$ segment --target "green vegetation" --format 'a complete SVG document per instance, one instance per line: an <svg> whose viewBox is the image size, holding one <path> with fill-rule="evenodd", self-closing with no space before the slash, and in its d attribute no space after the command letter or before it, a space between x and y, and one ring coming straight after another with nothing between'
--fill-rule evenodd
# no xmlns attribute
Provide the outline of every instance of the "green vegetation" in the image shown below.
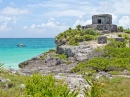
<svg viewBox="0 0 130 97"><path fill-rule="evenodd" d="M23 97L29 97L27 96L32 97L76 97L78 93L79 92L74 91L70 92L69 88L68 90L68 85L64 83L64 80L56 80L52 75L44 76L40 75L42 74L35 74L31 77L29 76L15 75L10 73L9 71L3 70L3 72L0 72L0 76L3 78L11 80L8 83L0 82L0 91L1 97L21 97L23 94ZM25 89L21 88L20 84L25 84L26 88ZM8 84L8 86L6 89L6 84Z"/></svg>
<svg viewBox="0 0 130 97"><path fill-rule="evenodd" d="M90 88L88 88L83 92L85 93L85 97L129 97L130 95L130 87L128 86L130 83L130 78L120 77L115 77L111 79L109 79L105 77L100 77L100 79L98 80L94 80L94 79L89 81L88 79L87 81L90 86Z"/></svg>
<svg viewBox="0 0 130 97"><path fill-rule="evenodd" d="M117 32L123 32L124 30L123 26L118 26L117 30L119 31Z"/></svg>
<svg viewBox="0 0 130 97"><path fill-rule="evenodd" d="M86 80L88 84L89 84L91 88L87 88L84 92L85 96L88 97L101 97L101 86L102 88L101 84L96 81L92 80L91 81L87 80Z"/></svg>
<svg viewBox="0 0 130 97"><path fill-rule="evenodd" d="M50 50L46 52L45 52L41 58L41 60L44 60L46 58L47 54L53 54L54 53L55 55L55 50Z"/></svg>
<svg viewBox="0 0 130 97"><path fill-rule="evenodd" d="M60 54L59 53L58 58L65 60L67 60L67 55L65 54Z"/></svg>
<svg viewBox="0 0 130 97"><path fill-rule="evenodd" d="M126 39L130 39L129 38L128 34L124 34L124 38Z"/></svg>
<svg viewBox="0 0 130 97"><path fill-rule="evenodd" d="M48 54L51 55L52 58L58 58L63 60L67 60L67 55L65 54L57 54L55 50L49 50L48 52L44 53L42 57L41 56L41 60L44 60Z"/></svg>
<svg viewBox="0 0 130 97"><path fill-rule="evenodd" d="M8 71L1 69L0 76L1 77L5 79L9 79L11 81L4 83L5 82L0 82L0 93L1 97L21 97L19 96L23 94L23 91L20 86L21 84L25 83L25 81L28 77L29 76L24 76L16 75L12 74Z"/></svg>
<svg viewBox="0 0 130 97"><path fill-rule="evenodd" d="M0 70L1 68L1 67L4 65L0 63Z"/></svg>
<svg viewBox="0 0 130 97"><path fill-rule="evenodd" d="M0 91L1 97L53 97L77 97L77 96L79 92L75 90L71 92L64 80L57 80L51 75L42 76L41 74L34 74L31 76L25 76L17 74L13 74L9 71L5 70L2 69L3 64L0 64L0 77L4 78L5 79L9 79L10 81L5 84L4 82L0 82ZM104 71L108 72L113 75L122 74L123 69L124 70L128 70L128 71L130 75L130 48L126 47L126 43L124 42L119 42L112 40L111 41L111 42L107 44L103 49L99 47L94 50L97 52L103 52L103 55L99 57L96 57L92 59L82 62L78 63L78 65L72 69L71 68L71 72L87 75L84 77L93 77L92 75L100 71ZM129 78L117 77L110 79L104 77L100 77L99 80L87 80L87 81L90 86L90 88L85 88L87 89L83 91L86 97L130 97L130 90L129 83L130 85L130 80ZM99 34L94 30L92 29L82 30L80 25L79 24L76 28L78 29L74 29L68 28L70 29L58 35L59 36L55 37L61 41L66 38L68 44L71 45L77 45L80 43L79 42L92 40L96 39ZM47 52L40 58L43 60L45 59L48 54L49 54L54 58L58 58L64 60L67 60L67 55L63 54L57 54L55 50L51 50ZM123 32L123 31L127 34L118 34L119 37L124 37L126 40L129 39L130 30L129 29L125 29L121 26L117 28L119 32ZM25 89L23 89L19 86L22 84L25 84ZM66 61L66 64L70 64L72 62L68 60L69 61Z"/></svg>
<svg viewBox="0 0 130 97"><path fill-rule="evenodd" d="M122 34L118 34L118 37L122 37Z"/></svg>
<svg viewBox="0 0 130 97"><path fill-rule="evenodd" d="M71 61L68 60L66 63L67 65L71 64Z"/></svg>
<svg viewBox="0 0 130 97"><path fill-rule="evenodd" d="M124 32L130 34L130 29L128 28L129 29L125 29Z"/></svg>
<svg viewBox="0 0 130 97"><path fill-rule="evenodd" d="M100 71L123 71L125 69L130 70L130 49L128 47L124 47L126 46L125 43L114 41L111 42L107 45L104 47L104 52L102 57L96 57L87 61L83 62L80 62L76 67L71 70L71 72L77 72L83 74L84 74L89 70L93 70L97 72ZM93 74L93 71L92 72Z"/></svg>
<svg viewBox="0 0 130 97"><path fill-rule="evenodd" d="M61 33L57 36L56 35L56 39L60 40L61 42L64 38L66 40L66 44L67 43L70 45L78 45L80 41L81 42L84 41L95 40L99 34L99 33L94 30L95 29L90 29L82 30L80 24L79 26L78 24L77 29L73 29L69 28L69 29Z"/></svg>
<svg viewBox="0 0 130 97"><path fill-rule="evenodd" d="M102 85L102 88L99 90L103 92L100 94L102 94L101 97L130 97L130 92L129 94L130 90L130 87L128 86L130 83L130 78L119 77L115 77L111 79L106 79L100 80L102 79L99 80Z"/></svg>
<svg viewBox="0 0 130 97"><path fill-rule="evenodd" d="M27 80L25 84L26 85L25 92L24 90L25 97L28 97L29 94L31 97L76 97L78 93L79 92L73 91L70 93L70 90L69 90L67 85L63 83L65 82L63 81L55 81L57 80L53 78L52 75L47 76L43 76L39 74L34 74L32 77Z"/></svg>

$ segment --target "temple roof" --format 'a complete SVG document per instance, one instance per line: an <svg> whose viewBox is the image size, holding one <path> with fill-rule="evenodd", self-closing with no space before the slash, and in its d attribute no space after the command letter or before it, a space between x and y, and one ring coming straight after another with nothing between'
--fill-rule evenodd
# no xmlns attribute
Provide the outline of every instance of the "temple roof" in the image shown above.
<svg viewBox="0 0 130 97"><path fill-rule="evenodd" d="M99 15L94 15L91 17L100 16L104 16L102 17L106 16L111 17L113 16L110 14L97 14Z"/></svg>

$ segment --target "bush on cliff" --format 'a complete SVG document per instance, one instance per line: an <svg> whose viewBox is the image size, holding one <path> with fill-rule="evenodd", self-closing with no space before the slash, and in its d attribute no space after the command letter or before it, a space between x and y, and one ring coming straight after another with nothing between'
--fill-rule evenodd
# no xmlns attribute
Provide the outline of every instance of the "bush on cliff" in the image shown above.
<svg viewBox="0 0 130 97"><path fill-rule="evenodd" d="M67 55L65 54L60 54L59 53L58 58L65 60L67 60Z"/></svg>
<svg viewBox="0 0 130 97"><path fill-rule="evenodd" d="M64 38L66 41L65 45L66 44L68 43L70 45L78 45L79 42L92 40L96 39L96 37L100 34L93 29L89 29L83 30L79 27L81 26L77 26L77 29L70 29L70 28L67 30L61 33L57 36L56 37L55 39L59 41L63 41Z"/></svg>

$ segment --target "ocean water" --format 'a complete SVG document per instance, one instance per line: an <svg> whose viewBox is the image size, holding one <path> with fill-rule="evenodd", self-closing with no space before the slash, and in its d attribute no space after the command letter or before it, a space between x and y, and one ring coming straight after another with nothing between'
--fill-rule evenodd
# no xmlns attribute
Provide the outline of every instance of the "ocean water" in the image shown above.
<svg viewBox="0 0 130 97"><path fill-rule="evenodd" d="M29 59L34 57L49 50L50 49L54 49L55 47L54 38L0 38L0 63L1 63L5 64L3 66L4 68L8 68L10 67L14 69L18 69L18 64ZM20 43L25 44L26 44L26 47L17 47L18 44L22 44Z"/></svg>

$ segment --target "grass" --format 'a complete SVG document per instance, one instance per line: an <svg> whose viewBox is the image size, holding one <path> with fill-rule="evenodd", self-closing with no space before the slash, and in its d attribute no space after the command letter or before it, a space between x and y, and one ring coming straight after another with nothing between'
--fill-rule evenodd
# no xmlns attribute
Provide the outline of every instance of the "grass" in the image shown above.
<svg viewBox="0 0 130 97"><path fill-rule="evenodd" d="M21 97L23 95L24 95L23 97L28 97L29 94L32 97L77 97L75 96L79 93L75 91L74 91L70 93L70 88L69 90L67 84L65 84L63 80L57 80L51 75L47 76L43 76L39 74L33 74L33 76L15 75L12 74L8 71L3 70L0 72L0 76L3 78L11 80L7 83L9 87L6 90L5 87L5 83L1 82L0 83L0 93L1 97ZM25 84L25 86L26 86L24 90L22 90L20 86L21 84Z"/></svg>
<svg viewBox="0 0 130 97"><path fill-rule="evenodd" d="M104 84L102 88L101 87L102 95L101 97L130 97L130 87L129 86L130 82L130 78L116 77L108 81L102 81L103 85Z"/></svg>
<svg viewBox="0 0 130 97"><path fill-rule="evenodd" d="M88 78L92 80L87 80L88 84L92 87L88 88L87 89L86 91L84 91L86 96L84 97L130 97L130 93L128 92L130 92L130 88L129 86L130 82L130 78L120 77L114 77L111 79L104 77L100 77L100 78L99 80L95 80L92 78Z"/></svg>
<svg viewBox="0 0 130 97"><path fill-rule="evenodd" d="M0 72L0 76L5 79L9 79L10 81L7 83L9 88L5 90L5 83L0 82L0 91L1 97L20 97L18 96L22 95L23 92L20 87L21 84L25 83L25 80L29 77L27 76L14 75L9 72L10 71L2 70L1 68Z"/></svg>

